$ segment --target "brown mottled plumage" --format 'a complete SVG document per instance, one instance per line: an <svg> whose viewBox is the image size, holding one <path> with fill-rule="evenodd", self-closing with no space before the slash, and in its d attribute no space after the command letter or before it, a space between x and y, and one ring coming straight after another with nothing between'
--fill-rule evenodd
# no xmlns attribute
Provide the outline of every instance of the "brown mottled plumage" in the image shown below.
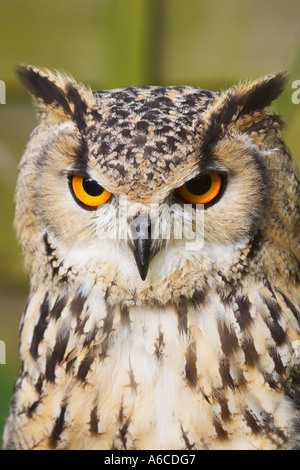
<svg viewBox="0 0 300 470"><path fill-rule="evenodd" d="M135 87L93 92L66 76L28 66L18 68L20 78L39 104L40 123L33 133L20 164L16 195L16 226L31 279L31 291L21 324L20 343L21 365L4 434L4 448L11 449L291 449L299 448L299 347L300 343L299 306L299 177L296 165L281 138L279 118L267 109L282 91L285 81L284 75L279 73L231 88L221 94L189 87ZM204 240L189 245L191 232L185 231L181 238L153 236L146 241L142 233L150 233L150 227L174 228L177 222L187 218L180 188L196 188L201 175L218 175L221 187L217 196L204 204ZM90 184L89 196L99 187L109 199L95 209L79 200L73 185L75 176L82 176L84 184ZM109 236L113 228L121 229L128 237ZM195 213L200 210L193 206L189 212L195 231ZM125 206L128 212L125 219L118 218ZM137 220L137 238L133 236L133 224Z"/></svg>

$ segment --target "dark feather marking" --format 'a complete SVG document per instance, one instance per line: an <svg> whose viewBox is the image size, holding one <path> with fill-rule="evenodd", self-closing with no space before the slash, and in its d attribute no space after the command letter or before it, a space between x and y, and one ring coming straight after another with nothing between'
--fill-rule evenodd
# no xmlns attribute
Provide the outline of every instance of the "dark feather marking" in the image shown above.
<svg viewBox="0 0 300 470"><path fill-rule="evenodd" d="M124 423L124 417L125 419L124 413L123 402L122 402L120 407L118 419L120 424L119 433L120 438L122 442L124 449L125 450L126 450L127 442L127 434L130 422L130 417L127 418Z"/></svg>
<svg viewBox="0 0 300 470"><path fill-rule="evenodd" d="M128 372L129 378L129 384L125 386L128 387L130 387L133 392L135 393L137 392L137 388L139 384L136 382L132 368L130 363L130 368Z"/></svg>
<svg viewBox="0 0 300 470"><path fill-rule="evenodd" d="M282 375L284 373L285 369L285 368L281 360L280 356L278 352L274 347L270 347L268 350L268 351L274 362L275 370L279 375Z"/></svg>
<svg viewBox="0 0 300 470"><path fill-rule="evenodd" d="M24 85L27 90L38 99L42 100L46 105L51 105L56 107L61 106L63 110L66 115L71 116L72 113L67 100L65 96L64 90L60 88L47 77L43 76L37 71L29 67L20 66L16 69L16 73L19 78Z"/></svg>
<svg viewBox="0 0 300 470"><path fill-rule="evenodd" d="M35 388L36 390L39 395L41 394L44 381L45 377L44 374L40 374L37 381L35 385Z"/></svg>
<svg viewBox="0 0 300 470"><path fill-rule="evenodd" d="M211 405L212 403L210 397L205 394L204 389L203 391L200 387L199 390L205 400Z"/></svg>
<svg viewBox="0 0 300 470"><path fill-rule="evenodd" d="M65 411L66 413L67 404L61 405L61 409L59 417L57 418L49 440L49 444L52 449L55 449L63 431L65 426Z"/></svg>
<svg viewBox="0 0 300 470"><path fill-rule="evenodd" d="M63 360L68 342L69 338L69 330L65 330L64 334L59 333L56 338L55 346L52 353L48 358L46 364L45 376L48 381L54 383L55 381L55 369L57 365Z"/></svg>
<svg viewBox="0 0 300 470"><path fill-rule="evenodd" d="M236 336L233 331L230 330L225 323L218 322L218 330L221 343L221 346L225 356L228 357L232 355L239 347L238 340Z"/></svg>
<svg viewBox="0 0 300 470"><path fill-rule="evenodd" d="M236 380L236 385L238 388L240 392L244 386L245 389L248 385L247 381L244 376L242 367L237 369L239 370L236 371L236 377L235 382Z"/></svg>
<svg viewBox="0 0 300 470"><path fill-rule="evenodd" d="M71 373L72 371L73 366L76 361L76 357L70 358L71 352L70 352L67 357L66 360L66 373Z"/></svg>
<svg viewBox="0 0 300 470"><path fill-rule="evenodd" d="M79 318L75 330L75 334L77 334L78 332L79 336L80 336L84 334L84 328L86 323L88 319L88 315L86 314L84 318L82 319Z"/></svg>
<svg viewBox="0 0 300 470"><path fill-rule="evenodd" d="M238 297L237 296L236 301L238 305L238 310L235 314L236 319L242 331L243 331L248 328L248 327L253 320L250 314L250 308L251 304L248 298L246 297Z"/></svg>
<svg viewBox="0 0 300 470"><path fill-rule="evenodd" d="M41 75L41 73L29 67L20 66L16 70L17 75L29 92L46 105L50 105L56 108L61 107L66 115L73 118L75 121L79 130L86 130L86 123L84 117L87 111L87 104L79 92L75 85L71 82L67 83L65 90L61 88L48 78L48 77ZM74 112L72 112L69 103L74 104Z"/></svg>
<svg viewBox="0 0 300 470"><path fill-rule="evenodd" d="M45 376L47 381L51 383L54 383L55 381L55 373L56 359L55 355L57 355L53 353L47 360L46 365Z"/></svg>
<svg viewBox="0 0 300 470"><path fill-rule="evenodd" d="M264 371L262 371L262 376L263 374L264 379L272 389L278 392L279 390L280 392L280 385L278 381L276 379L275 381L274 375L271 374Z"/></svg>
<svg viewBox="0 0 300 470"><path fill-rule="evenodd" d="M199 307L205 300L206 296L204 291L196 290L193 294L191 300L194 305L194 306Z"/></svg>
<svg viewBox="0 0 300 470"><path fill-rule="evenodd" d="M277 449L282 449L282 444L286 443L288 440L286 436L282 430L274 423L274 417L273 415L269 413L265 413L264 416L264 432L272 443L273 444L277 444ZM274 439L274 435L278 437L280 439L280 443Z"/></svg>
<svg viewBox="0 0 300 470"><path fill-rule="evenodd" d="M103 326L103 334L107 336L112 332L113 328L114 313L115 313L114 309L108 305L106 306L107 312L107 313L104 319Z"/></svg>
<svg viewBox="0 0 300 470"><path fill-rule="evenodd" d="M245 364L249 367L254 367L259 361L259 355L256 350L254 344L252 340L249 339L242 344L242 349L245 355Z"/></svg>
<svg viewBox="0 0 300 470"><path fill-rule="evenodd" d="M43 400L39 399L32 403L32 404L28 409L26 415L27 413L28 418L31 418L38 406L41 402Z"/></svg>
<svg viewBox="0 0 300 470"><path fill-rule="evenodd" d="M196 350L196 346L195 342L191 342L187 348L186 353L186 361L185 370L186 378L188 383L191 387L195 387L197 383L197 368L196 364L197 360Z"/></svg>
<svg viewBox="0 0 300 470"><path fill-rule="evenodd" d="M94 326L86 335L86 337L83 345L84 349L86 347L90 347L91 345L94 341L98 332L99 332L99 328L96 326ZM87 316L86 321L88 318ZM85 321L84 324L85 326ZM84 326L83 327L84 329ZM83 331L82 332L83 334Z"/></svg>
<svg viewBox="0 0 300 470"><path fill-rule="evenodd" d="M218 274L224 283L225 284L229 287L230 287L230 293L225 299L223 289L222 292L220 294L221 301L226 304L230 298L230 297L234 296L236 292L235 281L232 277L228 278L220 271L218 271Z"/></svg>
<svg viewBox="0 0 300 470"><path fill-rule="evenodd" d="M261 248L262 234L260 230L258 230L256 234L252 240L251 247L249 252L247 256L248 260L252 260L260 249Z"/></svg>
<svg viewBox="0 0 300 470"><path fill-rule="evenodd" d="M263 299L267 306L273 321L266 319L266 323L276 344L279 345L283 344L286 339L287 334L286 333L281 326L278 321L280 319L281 315L281 309L278 303L272 299L270 300L267 299L263 297Z"/></svg>
<svg viewBox="0 0 300 470"><path fill-rule="evenodd" d="M51 246L48 239L48 235L46 232L43 237L44 245L45 243L45 248L47 256L51 257L53 254L54 250Z"/></svg>
<svg viewBox="0 0 300 470"><path fill-rule="evenodd" d="M271 295L272 299L274 299L276 302L276 296L273 289L272 288L270 283L268 279L265 276L264 281L264 283L269 291Z"/></svg>
<svg viewBox="0 0 300 470"><path fill-rule="evenodd" d="M124 304L124 305L121 306L120 311L121 321L122 325L129 327L131 322L129 312L128 306Z"/></svg>
<svg viewBox="0 0 300 470"><path fill-rule="evenodd" d="M46 329L48 325L47 316L48 318L49 310L48 293L46 293L44 300L40 308L40 316L38 322L35 327L33 333L32 340L30 348L30 352L33 358L37 360L38 354L38 347L43 338Z"/></svg>
<svg viewBox="0 0 300 470"><path fill-rule="evenodd" d="M180 299L176 309L178 321L178 330L179 334L186 334L187 332L187 305L186 300L182 297L180 297Z"/></svg>
<svg viewBox="0 0 300 470"><path fill-rule="evenodd" d="M261 110L266 107L270 106L273 101L281 94L285 86L287 79L284 73L280 73L273 77L272 77L266 81L261 82L256 85L248 90L244 94L241 101L242 107L240 114L245 115L252 113L252 112Z"/></svg>
<svg viewBox="0 0 300 470"><path fill-rule="evenodd" d="M119 424L122 424L124 419L124 413L123 402L122 400L120 407L118 417Z"/></svg>
<svg viewBox="0 0 300 470"><path fill-rule="evenodd" d="M288 299L284 293L277 289L276 289L277 291L282 297L286 305L290 310L296 319L298 323L299 327L300 325L300 312L298 308Z"/></svg>
<svg viewBox="0 0 300 470"><path fill-rule="evenodd" d="M93 351L88 351L88 352L84 358L81 362L78 369L77 375L77 379L81 381L82 382L84 382L88 373L90 369L91 364L92 364L94 359L93 355Z"/></svg>
<svg viewBox="0 0 300 470"><path fill-rule="evenodd" d="M220 403L221 411L221 417L224 422L225 422L229 421L231 417L231 413L228 407L228 401L227 399L221 391L216 389L215 391L214 389L213 396L214 400L218 401L219 405Z"/></svg>
<svg viewBox="0 0 300 470"><path fill-rule="evenodd" d="M86 127L86 123L84 119L84 116L87 111L87 105L76 88L72 83L69 83L66 88L66 95L68 99L68 101L73 103L74 105L74 111L73 115L76 123L79 130L83 131Z"/></svg>
<svg viewBox="0 0 300 470"><path fill-rule="evenodd" d="M73 316L77 318L79 317L83 309L83 306L86 299L81 293L77 293L77 294L72 301L70 305L70 310Z"/></svg>
<svg viewBox="0 0 300 470"><path fill-rule="evenodd" d="M24 311L22 318L22 320L20 324L19 331L19 335L20 337L23 330L25 320L27 312L30 302L31 299L29 298L27 301Z"/></svg>
<svg viewBox="0 0 300 470"><path fill-rule="evenodd" d="M58 265L58 259L56 255L55 254L55 249L52 247L51 246L48 239L48 235L49 234L45 233L43 239L45 245L46 255L50 258L50 262L52 270L52 277L56 276L58 273L61 265ZM55 264L56 266L53 265Z"/></svg>
<svg viewBox="0 0 300 470"><path fill-rule="evenodd" d="M224 133L227 127L231 122L236 113L240 116L251 114L252 112L261 110L271 104L273 100L277 98L283 90L286 82L285 74L277 74L276 76L261 82L254 86L249 88L244 91L234 90L227 94L226 98L221 107L211 114L210 119L210 124L205 132L200 153L203 158L200 164L201 168L209 158L210 160L213 147Z"/></svg>
<svg viewBox="0 0 300 470"><path fill-rule="evenodd" d="M155 343L155 355L159 360L163 355L163 350L165 346L163 333L159 328L158 335L158 336Z"/></svg>
<svg viewBox="0 0 300 470"><path fill-rule="evenodd" d="M102 349L100 355L102 359L106 358L109 345L109 338L113 330L113 325L115 312L113 308L111 308L107 303L106 310L107 308L107 313L103 323L103 334L104 338L102 342Z"/></svg>
<svg viewBox="0 0 300 470"><path fill-rule="evenodd" d="M184 430L182 424L181 427L181 431L182 437L184 441L185 445L185 449L187 450L191 450L193 449L195 444L194 443L190 443L189 439L188 438L187 434Z"/></svg>
<svg viewBox="0 0 300 470"><path fill-rule="evenodd" d="M58 297L50 313L50 317L55 318L53 319L58 320L60 316L62 311L66 305L68 298L67 296L64 296L60 298Z"/></svg>
<svg viewBox="0 0 300 470"><path fill-rule="evenodd" d="M125 450L126 450L127 442L127 435L130 422L130 418L128 418L123 425L119 430L119 435L123 445L124 449Z"/></svg>
<svg viewBox="0 0 300 470"><path fill-rule="evenodd" d="M249 428L250 428L253 434L257 434L261 432L261 429L255 417L247 408L243 410L243 415Z"/></svg>
<svg viewBox="0 0 300 470"><path fill-rule="evenodd" d="M228 435L227 431L223 429L221 422L215 416L213 419L213 423L219 440L226 440L228 439Z"/></svg>
<svg viewBox="0 0 300 470"><path fill-rule="evenodd" d="M98 416L98 408L96 403L95 405L92 409L90 415L90 421L89 423L90 427L90 431L92 435L99 435L98 430L99 419Z"/></svg>
<svg viewBox="0 0 300 470"><path fill-rule="evenodd" d="M201 147L200 152L202 159L200 163L200 167L207 164L207 159L210 159L213 147L217 142L223 134L223 132L227 126L231 121L233 116L237 111L239 103L238 98L236 94L230 94L227 98L222 107L213 112L210 118L210 124L205 132L202 143Z"/></svg>
<svg viewBox="0 0 300 470"><path fill-rule="evenodd" d="M219 365L219 371L221 378L223 386L226 389L228 387L232 389L236 388L235 387L234 382L230 374L230 365L228 360L224 358L225 359L221 359Z"/></svg>
<svg viewBox="0 0 300 470"><path fill-rule="evenodd" d="M293 400L296 405L297 409L297 414L295 418L300 418L300 368L299 364L296 364L294 368L290 371L290 373L288 377L284 382L284 390L288 397L289 397ZM298 422L298 427L300 432L300 419Z"/></svg>
<svg viewBox="0 0 300 470"><path fill-rule="evenodd" d="M89 149L86 141L83 136L84 135L81 135L79 140L77 149L75 151L75 160L74 165L72 169L72 174L76 174L88 178L90 177L88 171Z"/></svg>

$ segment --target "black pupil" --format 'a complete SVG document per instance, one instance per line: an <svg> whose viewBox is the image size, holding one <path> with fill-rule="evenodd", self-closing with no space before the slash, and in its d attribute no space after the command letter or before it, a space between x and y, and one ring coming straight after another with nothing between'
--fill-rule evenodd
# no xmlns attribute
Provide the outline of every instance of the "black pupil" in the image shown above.
<svg viewBox="0 0 300 470"><path fill-rule="evenodd" d="M211 176L209 175L201 175L187 182L186 185L187 188L190 193L196 195L202 195L204 194L210 189L211 185Z"/></svg>
<svg viewBox="0 0 300 470"><path fill-rule="evenodd" d="M85 178L84 180L83 178L83 187L86 193L92 196L96 197L102 194L104 190L105 189L101 186L95 181L89 178Z"/></svg>

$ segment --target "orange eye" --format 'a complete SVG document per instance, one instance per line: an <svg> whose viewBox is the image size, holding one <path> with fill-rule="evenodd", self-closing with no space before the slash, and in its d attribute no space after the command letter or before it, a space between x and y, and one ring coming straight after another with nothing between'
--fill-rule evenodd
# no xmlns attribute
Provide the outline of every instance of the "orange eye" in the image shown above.
<svg viewBox="0 0 300 470"><path fill-rule="evenodd" d="M71 188L74 195L78 202L85 206L87 208L95 209L106 202L111 196L111 193L106 190L94 180L81 176L75 175L71 177Z"/></svg>
<svg viewBox="0 0 300 470"><path fill-rule="evenodd" d="M178 190L181 197L186 201L191 204L206 204L210 203L219 195L222 188L222 175L218 173L214 173L206 175L201 175L187 182L182 186Z"/></svg>

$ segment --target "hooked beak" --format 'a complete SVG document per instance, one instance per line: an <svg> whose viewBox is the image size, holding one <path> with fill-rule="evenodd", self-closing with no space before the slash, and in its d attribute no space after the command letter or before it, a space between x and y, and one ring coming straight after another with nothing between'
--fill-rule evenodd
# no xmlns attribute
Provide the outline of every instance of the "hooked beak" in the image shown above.
<svg viewBox="0 0 300 470"><path fill-rule="evenodd" d="M132 222L132 230L134 245L134 254L138 270L142 280L145 281L148 271L150 262L152 258L151 241L151 225L150 218L148 214L142 213Z"/></svg>

